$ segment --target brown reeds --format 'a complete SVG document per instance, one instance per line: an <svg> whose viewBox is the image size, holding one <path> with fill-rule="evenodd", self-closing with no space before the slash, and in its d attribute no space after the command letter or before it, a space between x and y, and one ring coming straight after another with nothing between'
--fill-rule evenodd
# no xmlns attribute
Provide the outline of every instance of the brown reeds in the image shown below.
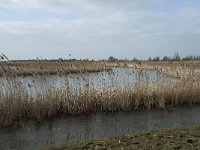
<svg viewBox="0 0 200 150"><path fill-rule="evenodd" d="M19 76L41 75L53 75L62 74L77 73L90 72L94 72L107 71L111 69L110 67L106 67L105 63L103 62L94 61L82 60L75 60L71 61L67 60L56 60L52 61L48 60L33 60L31 61L8 61L0 62L0 76L5 75L5 74L8 75L13 74Z"/></svg>
<svg viewBox="0 0 200 150"><path fill-rule="evenodd" d="M184 104L191 105L196 103L200 103L200 79L198 73L198 68L183 67L182 68L178 66L175 71L181 72L182 77L179 79L172 79L167 82L163 82L157 81L156 83L152 84L137 81L139 82L128 88L124 87L122 88L118 88L114 86L111 88L103 88L102 90L98 90L92 87L86 88L85 90L75 91L71 91L66 85L66 88L57 88L44 92L39 92L34 96L30 95L27 89L24 89L21 85L16 82L14 77L8 77L10 85L5 85L4 90L1 91L0 100L0 126L2 127L15 125L17 123L21 121L33 120L34 121L39 122L46 119L63 116L71 115L86 114L98 112L105 112L128 111L139 109L148 109L157 108L164 109L167 105L175 106L180 104ZM155 64L152 66L147 66L156 68ZM162 70L166 69L167 67L163 66ZM141 63L139 67L142 67Z"/></svg>

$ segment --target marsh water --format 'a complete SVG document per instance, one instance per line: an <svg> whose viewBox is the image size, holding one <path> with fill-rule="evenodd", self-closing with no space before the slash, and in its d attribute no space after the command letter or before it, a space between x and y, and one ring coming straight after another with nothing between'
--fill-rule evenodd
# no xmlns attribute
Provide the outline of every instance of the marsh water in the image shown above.
<svg viewBox="0 0 200 150"><path fill-rule="evenodd" d="M86 140L91 139L99 139L118 136L126 134L132 132L143 130L152 130L162 128L173 128L178 127L183 125L200 124L200 106L193 106L189 108L188 106L181 106L183 107L170 108L166 108L166 110L145 110L129 112L120 112L112 114L101 113L82 116L61 118L49 121L45 121L38 125L30 122L25 124L19 128L12 128L0 129L0 150L7 150L11 149L24 150L36 148L41 147L48 147L56 144L60 144L72 141Z"/></svg>
<svg viewBox="0 0 200 150"><path fill-rule="evenodd" d="M20 89L27 92L28 94L33 96L38 94L36 93L46 93L52 90L57 89L66 89L66 88L70 90L74 93L77 93L81 91L94 89L97 90L103 90L113 88L129 88L137 83L149 84L153 84L155 82L162 82L166 80L168 78L154 71L146 71L137 69L129 68L113 68L111 69L113 70L94 73L85 73L75 74L59 75L37 76L33 76L19 77L15 78L12 80L8 80L5 78L0 78L0 92L4 92L8 89L12 89L13 92L16 89L16 93ZM16 88L12 88L14 87L18 87Z"/></svg>
<svg viewBox="0 0 200 150"><path fill-rule="evenodd" d="M132 132L142 130L151 130L161 128L174 128L183 125L196 124L200 124L200 106L192 106L192 108L185 107L169 108L165 110L145 110L129 112L120 112L111 114L105 113L101 113L79 116L70 116L63 118L59 118L52 120L44 121L39 124L32 122L22 123L19 127L5 128L0 128L0 150L7 150L11 149L24 150L42 147L49 147L53 145L65 143L67 142L91 139L98 139L123 135ZM67 75L37 76L19 77L13 80L8 80L4 78L1 78L1 82L0 91L2 95L10 87L15 93L15 85L19 91L19 87L26 90L31 95L37 95L38 91L44 93L57 88L68 88L75 93L79 91L89 90L91 89L102 90L112 88L128 88L138 83L151 84L172 80L154 71L145 71L128 68L114 68L110 71L107 71L96 73L68 74Z"/></svg>

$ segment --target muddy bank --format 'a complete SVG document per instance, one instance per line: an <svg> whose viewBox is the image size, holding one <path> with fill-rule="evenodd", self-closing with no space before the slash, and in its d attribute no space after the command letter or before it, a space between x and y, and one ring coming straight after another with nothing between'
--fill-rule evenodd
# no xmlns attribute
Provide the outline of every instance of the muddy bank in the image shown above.
<svg viewBox="0 0 200 150"><path fill-rule="evenodd" d="M89 141L74 143L69 143L64 145L56 146L48 149L51 150L68 150L73 149L77 150L88 149L120 149L118 150L124 149L128 150L129 149L136 149L134 150L143 149L188 149L186 150L195 149L200 149L200 126L186 126L188 127L184 127L173 129L164 129L148 132L140 132L134 133L127 135L114 138L107 139L94 141ZM42 148L39 150L46 150L49 148Z"/></svg>

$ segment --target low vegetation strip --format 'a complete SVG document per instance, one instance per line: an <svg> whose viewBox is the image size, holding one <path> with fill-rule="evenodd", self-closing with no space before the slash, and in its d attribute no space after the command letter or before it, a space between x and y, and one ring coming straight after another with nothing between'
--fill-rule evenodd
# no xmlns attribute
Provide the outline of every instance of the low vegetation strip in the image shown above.
<svg viewBox="0 0 200 150"><path fill-rule="evenodd" d="M0 60L0 76L26 76L45 75L53 75L62 74L77 73L90 72L94 72L107 71L111 69L111 68L105 66L105 63L96 61L77 61L64 61L60 60L54 61L40 60L36 60L38 61L9 61L1 62Z"/></svg>
<svg viewBox="0 0 200 150"><path fill-rule="evenodd" d="M182 127L174 129L162 129L154 131L146 132L140 132L134 133L127 135L114 138L107 139L101 140L97 140L87 141L83 142L69 143L62 145L57 146L50 148L43 148L39 150L82 150L91 149L108 150L106 149L113 150L129 150L127 149L134 150L170 150L174 149L174 150L178 149L187 150L199 150L200 148L200 126L188 126L186 127Z"/></svg>

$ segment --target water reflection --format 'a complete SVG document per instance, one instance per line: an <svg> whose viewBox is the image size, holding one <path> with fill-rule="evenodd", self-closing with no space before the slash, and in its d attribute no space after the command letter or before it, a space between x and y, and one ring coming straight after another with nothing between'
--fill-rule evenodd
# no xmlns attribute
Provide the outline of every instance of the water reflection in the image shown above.
<svg viewBox="0 0 200 150"><path fill-rule="evenodd" d="M73 92L75 93L79 91L81 91L93 89L100 90L112 88L128 88L132 86L138 82L148 84L152 84L155 82L162 82L168 79L155 71L146 71L137 69L129 68L113 68L112 70L103 72L93 73L70 74L60 76L56 75L44 76L34 76L22 77L18 77L14 80L6 80L5 78L1 78L0 87L0 92L5 93L5 91L9 89L15 92L15 89L19 90L19 87L25 91L30 95L35 95L38 93L45 93L52 90L60 88L61 89L65 89L65 88L69 89ZM16 93L18 92L17 90Z"/></svg>
<svg viewBox="0 0 200 150"><path fill-rule="evenodd" d="M149 130L161 128L172 128L184 125L196 124L200 124L200 106L192 106L191 108L185 107L178 107L171 111L165 110L147 110L128 112L122 112L111 114L100 113L96 114L86 115L88 116L69 117L58 119L50 121L46 121L39 125L35 125L31 123L24 124L24 126L16 129L12 128L8 129L0 129L0 149L12 149L10 148L19 149L29 149L35 147L51 146L55 144L61 144L66 142L73 141L89 139L98 139L113 136L117 136L140 130Z"/></svg>

